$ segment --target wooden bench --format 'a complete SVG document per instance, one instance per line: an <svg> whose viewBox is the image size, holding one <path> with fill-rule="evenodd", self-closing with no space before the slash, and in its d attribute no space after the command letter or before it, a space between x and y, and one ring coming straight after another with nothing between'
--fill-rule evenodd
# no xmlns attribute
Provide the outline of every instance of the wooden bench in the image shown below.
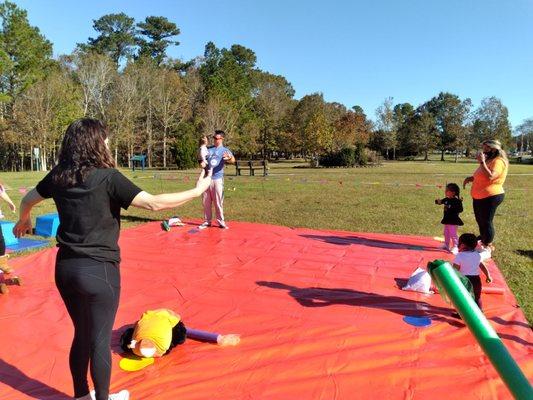
<svg viewBox="0 0 533 400"><path fill-rule="evenodd" d="M236 176L240 176L241 174L241 170L243 169L247 169L248 167L248 162L246 161L241 161L237 160L235 163L236 171Z"/></svg>
<svg viewBox="0 0 533 400"><path fill-rule="evenodd" d="M263 170L263 176L268 176L268 162L265 160L250 160L248 161L236 161L235 165L236 167L236 175L240 177L242 169L249 170L250 176L255 176L255 170Z"/></svg>

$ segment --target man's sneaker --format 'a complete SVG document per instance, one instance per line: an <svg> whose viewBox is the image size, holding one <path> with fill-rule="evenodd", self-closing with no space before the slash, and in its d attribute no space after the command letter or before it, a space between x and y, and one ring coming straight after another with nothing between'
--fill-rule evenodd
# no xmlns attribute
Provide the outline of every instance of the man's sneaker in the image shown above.
<svg viewBox="0 0 533 400"><path fill-rule="evenodd" d="M220 222L222 223L219 223L219 227L222 229L229 229L229 228L224 222Z"/></svg>
<svg viewBox="0 0 533 400"><path fill-rule="evenodd" d="M199 227L197 228L201 230L209 227L212 225L209 222L205 222L201 224L198 226Z"/></svg>

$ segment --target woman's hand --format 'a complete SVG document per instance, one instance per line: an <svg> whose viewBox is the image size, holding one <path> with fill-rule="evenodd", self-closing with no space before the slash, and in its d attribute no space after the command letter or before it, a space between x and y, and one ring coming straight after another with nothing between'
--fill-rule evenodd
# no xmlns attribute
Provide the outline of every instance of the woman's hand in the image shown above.
<svg viewBox="0 0 533 400"><path fill-rule="evenodd" d="M463 182L463 189L465 189L467 184L472 182L474 181L474 177L472 176L465 178Z"/></svg>
<svg viewBox="0 0 533 400"><path fill-rule="evenodd" d="M477 161L481 164L485 163L486 159L485 153L481 151L479 152L478 152L476 157Z"/></svg>
<svg viewBox="0 0 533 400"><path fill-rule="evenodd" d="M15 237L19 238L30 232L31 232L32 228L31 218L26 218L28 219L19 219L13 229L13 233Z"/></svg>

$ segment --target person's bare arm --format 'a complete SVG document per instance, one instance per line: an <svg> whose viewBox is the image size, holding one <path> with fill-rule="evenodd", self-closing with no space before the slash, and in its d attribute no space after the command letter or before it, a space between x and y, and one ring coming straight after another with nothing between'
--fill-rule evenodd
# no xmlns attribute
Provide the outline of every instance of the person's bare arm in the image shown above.
<svg viewBox="0 0 533 400"><path fill-rule="evenodd" d="M143 191L137 194L130 205L135 207L155 211L170 209L179 206L199 196L207 190L211 182L211 176L204 177L205 172L203 169L198 180L195 188L181 192L153 195L147 192Z"/></svg>
<svg viewBox="0 0 533 400"><path fill-rule="evenodd" d="M224 152L223 158L225 162L226 163L231 164L235 164L236 160L234 156L232 154L231 156L226 152L225 154Z"/></svg>
<svg viewBox="0 0 533 400"><path fill-rule="evenodd" d="M19 219L13 229L13 233L16 237L20 237L27 233L31 231L32 227L31 220L31 211L34 206L44 200L44 198L40 196L36 189L32 189L31 191L27 193L21 201L19 213Z"/></svg>
<svg viewBox="0 0 533 400"><path fill-rule="evenodd" d="M11 211L15 212L16 211L16 207L15 205L7 193L4 186L1 183L0 186L0 199L4 200L8 205L11 210Z"/></svg>
<svg viewBox="0 0 533 400"><path fill-rule="evenodd" d="M481 270L485 276L486 277L486 281L487 283L491 283L492 282L492 278L489 271L488 270L486 266L482 261L479 265L479 266Z"/></svg>
<svg viewBox="0 0 533 400"><path fill-rule="evenodd" d="M491 180L497 179L501 174L501 171L499 171L495 169L491 170L487 164L486 161L486 157L484 153L480 153L477 158L482 168L482 172Z"/></svg>
<svg viewBox="0 0 533 400"><path fill-rule="evenodd" d="M468 176L470 177L465 178L463 182L463 189L465 189L467 184L472 182L474 181L474 177L472 176Z"/></svg>

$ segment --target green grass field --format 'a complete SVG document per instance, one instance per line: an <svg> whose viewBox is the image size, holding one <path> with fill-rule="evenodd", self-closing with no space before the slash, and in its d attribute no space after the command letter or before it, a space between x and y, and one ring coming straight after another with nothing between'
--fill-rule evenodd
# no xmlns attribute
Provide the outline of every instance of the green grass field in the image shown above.
<svg viewBox="0 0 533 400"><path fill-rule="evenodd" d="M269 177L234 176L235 167L227 167L225 185L225 212L229 226L233 220L322 229L442 236L442 207L434 205L434 199L444 197L444 189L437 186L452 182L461 184L464 177L471 174L477 166L473 163L433 162L414 162L388 162L379 167L342 169L315 169L303 168L304 164L284 162L272 163ZM494 257L521 305L529 321L533 321L532 260L533 246L531 204L531 196L533 189L533 165L511 165L506 185L506 197L495 217L497 250ZM197 171L123 171L141 188L152 193L178 191L193 187ZM161 220L176 214L185 218L202 218L200 199L178 209L156 213L132 208L123 214L123 226L126 227L152 220ZM22 195L18 189L34 186L44 173L0 173L0 180L10 188L9 194L18 205ZM465 211L461 216L466 225L459 232L477 232L470 196L463 192ZM45 201L35 211L33 216L54 211L53 201ZM6 205L2 204L2 209L7 218L11 219Z"/></svg>

